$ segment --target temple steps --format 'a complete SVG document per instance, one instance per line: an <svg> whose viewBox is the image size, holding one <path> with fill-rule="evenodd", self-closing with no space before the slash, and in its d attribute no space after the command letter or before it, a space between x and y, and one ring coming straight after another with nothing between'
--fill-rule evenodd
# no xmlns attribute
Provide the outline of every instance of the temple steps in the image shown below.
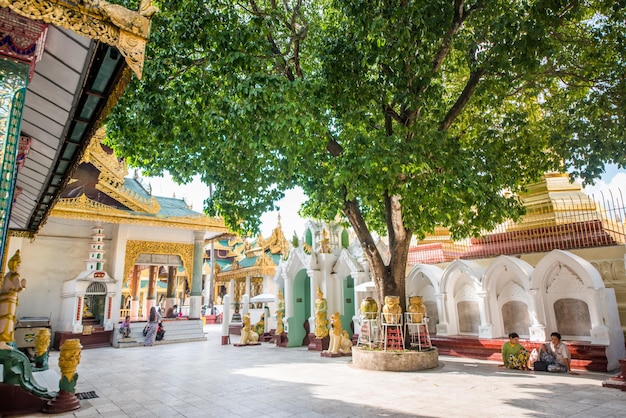
<svg viewBox="0 0 626 418"><path fill-rule="evenodd" d="M431 335L432 346L437 347L440 355L454 356L496 361L502 362L501 349L503 343L508 341L508 339L482 339L470 336L443 336ZM572 357L572 369L577 370L586 370L598 372L608 372L607 367L608 363L606 355L606 348L605 346L582 341L564 341L569 347ZM519 341L529 352L534 348L539 348L541 343L524 340Z"/></svg>
<svg viewBox="0 0 626 418"><path fill-rule="evenodd" d="M165 331L165 335L163 340L155 342L155 345L199 341L204 341L207 339L203 329L203 322L199 319L195 320L181 319L163 319L163 327ZM115 325L112 344L114 347L123 348L143 346L144 339L143 332L146 322L133 322L131 325L131 333L130 337L126 339L120 338L119 328L119 324Z"/></svg>

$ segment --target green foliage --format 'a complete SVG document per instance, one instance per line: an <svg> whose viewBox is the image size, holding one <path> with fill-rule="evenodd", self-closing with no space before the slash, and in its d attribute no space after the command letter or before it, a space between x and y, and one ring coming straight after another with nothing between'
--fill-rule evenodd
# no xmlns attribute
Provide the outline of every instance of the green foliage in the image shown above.
<svg viewBox="0 0 626 418"><path fill-rule="evenodd" d="M394 211L400 214L401 230L421 237L439 225L448 227L456 237L473 235L521 212L517 194L548 170L568 171L589 181L603 172L605 162L625 165L624 107L624 7L608 1L442 1L334 0L274 2L270 1L167 0L155 2L161 11L154 17L143 81L133 80L108 121L110 144L132 164L156 175L167 169L181 183L197 174L217 191L206 203L209 214L217 210L233 228L256 231L261 213L272 209L285 190L299 184L309 197L300 214L330 220L346 212L347 202L358 202L359 214L350 220L387 236ZM400 208L384 205L391 196L401 196Z"/></svg>

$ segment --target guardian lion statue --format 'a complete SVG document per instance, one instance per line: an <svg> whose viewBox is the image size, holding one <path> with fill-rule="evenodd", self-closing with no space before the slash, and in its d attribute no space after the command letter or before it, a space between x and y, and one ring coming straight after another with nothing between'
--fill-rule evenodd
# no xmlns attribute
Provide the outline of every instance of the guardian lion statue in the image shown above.
<svg viewBox="0 0 626 418"><path fill-rule="evenodd" d="M252 328L250 320L250 314L245 314L242 319L243 324L242 325L241 336L238 346L251 345L257 345L258 343L259 336Z"/></svg>
<svg viewBox="0 0 626 418"><path fill-rule="evenodd" d="M331 354L346 354L351 353L352 342L349 336L348 332L342 329L340 313L336 312L331 315L330 321L332 326L332 330L329 334L330 338L329 345L327 352Z"/></svg>

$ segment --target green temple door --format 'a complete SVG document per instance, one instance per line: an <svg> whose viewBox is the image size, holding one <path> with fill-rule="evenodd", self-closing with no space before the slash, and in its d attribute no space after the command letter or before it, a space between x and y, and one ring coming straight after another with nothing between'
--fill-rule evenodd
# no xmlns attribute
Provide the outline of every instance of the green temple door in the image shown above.
<svg viewBox="0 0 626 418"><path fill-rule="evenodd" d="M350 275L343 281L343 311L344 313L341 318L342 328L347 331L352 338L353 332L351 326L352 319L355 314L355 308L354 285L354 280Z"/></svg>
<svg viewBox="0 0 626 418"><path fill-rule="evenodd" d="M287 347L297 347L302 346L302 343L307 334L304 325L311 315L311 302L310 279L304 269L298 272L294 278L292 298L290 302L294 308L292 317L287 318L288 330L288 342Z"/></svg>

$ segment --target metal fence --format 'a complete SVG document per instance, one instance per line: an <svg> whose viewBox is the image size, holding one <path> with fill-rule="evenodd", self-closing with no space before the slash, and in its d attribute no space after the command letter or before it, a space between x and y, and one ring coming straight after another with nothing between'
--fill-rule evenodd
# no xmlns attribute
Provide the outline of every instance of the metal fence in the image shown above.
<svg viewBox="0 0 626 418"><path fill-rule="evenodd" d="M508 221L500 225L492 231L486 231L479 237L457 241L453 241L441 233L428 237L411 248L409 254L409 264L433 264L447 262L457 259L472 259L494 257L500 255L514 255L538 252L546 252L555 249L567 250L625 244L626 240L626 207L621 189L590 196L580 194L556 199L535 205L527 203L527 214L517 222Z"/></svg>

